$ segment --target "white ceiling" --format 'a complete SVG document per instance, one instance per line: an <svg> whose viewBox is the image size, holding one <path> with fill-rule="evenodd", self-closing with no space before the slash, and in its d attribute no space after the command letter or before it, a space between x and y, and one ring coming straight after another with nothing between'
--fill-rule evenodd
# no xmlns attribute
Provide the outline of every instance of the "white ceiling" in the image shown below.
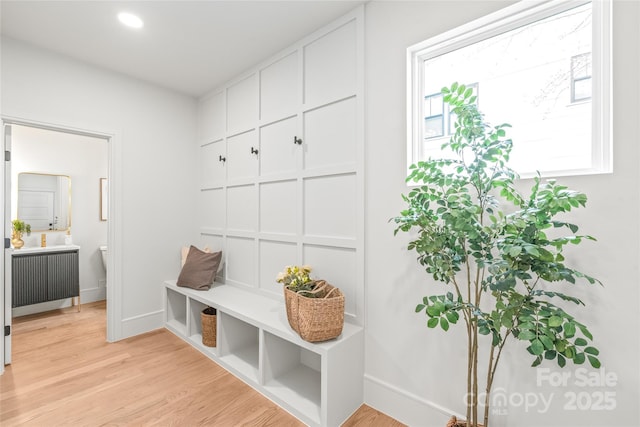
<svg viewBox="0 0 640 427"><path fill-rule="evenodd" d="M95 0L71 1L50 0L46 1L0 0L1 34L89 63L134 77L193 96L200 96L292 44L363 3L355 0L311 1L220 1L216 0L184 1L149 0L145 1L99 1ZM122 26L115 17L121 10L138 14L144 21L144 28L136 30Z"/></svg>

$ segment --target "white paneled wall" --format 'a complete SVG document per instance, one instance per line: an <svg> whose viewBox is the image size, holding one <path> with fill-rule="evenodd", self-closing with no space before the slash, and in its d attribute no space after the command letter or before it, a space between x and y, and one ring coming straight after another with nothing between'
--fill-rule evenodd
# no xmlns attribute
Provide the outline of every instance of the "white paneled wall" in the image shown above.
<svg viewBox="0 0 640 427"><path fill-rule="evenodd" d="M260 128L260 173L261 177L277 176L278 174L295 173L299 166L298 161L300 148L296 144L292 144L293 138L298 132L299 125L297 117L293 116L283 120L266 125Z"/></svg>
<svg viewBox="0 0 640 427"><path fill-rule="evenodd" d="M228 284L240 286L277 298L282 298L282 289L274 277L287 265L309 263L314 269L312 277L324 279L342 289L346 296L347 319L363 325L364 266L363 101L363 9L359 8L201 99L199 106L200 186L200 220L202 243L223 251L226 262L223 280Z"/></svg>
<svg viewBox="0 0 640 427"><path fill-rule="evenodd" d="M243 132L247 130L255 128L256 122L258 118L258 96L257 98L258 85L257 76L253 74L227 88L227 106L226 110L227 114L227 134L233 134Z"/></svg>
<svg viewBox="0 0 640 427"><path fill-rule="evenodd" d="M300 74L298 71L298 52L297 50L259 71L260 77L260 118L264 121L273 121L280 120L284 117L288 117L296 114L299 108L300 104L299 82Z"/></svg>
<svg viewBox="0 0 640 427"><path fill-rule="evenodd" d="M331 30L314 41L304 46L304 102L309 106L328 104L342 98L354 95L361 75L358 75L357 55L359 34L357 32L357 26L353 21Z"/></svg>
<svg viewBox="0 0 640 427"><path fill-rule="evenodd" d="M308 148L305 152L304 161L305 169L311 169L341 165L352 167L357 163L357 137L358 133L357 124L357 99L352 97L344 100L309 111L304 114L304 125L306 140Z"/></svg>

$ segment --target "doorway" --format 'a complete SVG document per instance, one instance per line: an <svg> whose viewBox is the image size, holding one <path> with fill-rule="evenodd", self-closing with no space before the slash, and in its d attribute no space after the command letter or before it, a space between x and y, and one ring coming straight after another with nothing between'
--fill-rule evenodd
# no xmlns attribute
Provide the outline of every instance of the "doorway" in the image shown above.
<svg viewBox="0 0 640 427"><path fill-rule="evenodd" d="M107 215L108 220L103 222L105 212L101 209L106 201L113 200L113 185L102 186L103 181L112 182L114 175L114 157L115 134L40 123L26 120L3 119L5 162L4 181L2 198L5 247L7 238L11 235L11 219L16 218L18 202L16 176L25 169L31 172L54 172L62 174L74 167L86 166L87 153L81 150L96 151L96 146L102 145L103 167L90 173L76 170L67 174L72 176L70 212L71 237L75 245L83 241L85 272L80 271L81 294L90 296L84 302L107 299L107 341L114 341L114 297L115 269L113 253L115 248L113 215ZM0 271L0 277L4 277L4 291L0 293L0 308L5 329L5 338L0 349L0 374L4 369L4 365L11 362L11 334L7 335L13 312L11 302L11 274L10 270L11 254L10 249L6 251ZM49 147L45 150L34 150L33 146L18 148L19 141L14 138L19 135L26 133L49 135L54 142L64 141L56 147ZM38 230L29 245L40 245L40 235L52 236L55 240L52 244L61 243L67 237L62 227L58 230ZM106 276L98 246L108 246ZM46 170L46 160L54 157L61 161L52 169ZM28 157L35 156L25 165L25 149L30 151ZM67 152L69 144L84 143ZM111 204L107 202L107 214L111 213ZM23 308L20 315L30 313ZM43 312L48 307L37 307ZM81 178L74 181L74 175ZM74 195L77 199L74 208ZM92 217L88 222L85 217Z"/></svg>

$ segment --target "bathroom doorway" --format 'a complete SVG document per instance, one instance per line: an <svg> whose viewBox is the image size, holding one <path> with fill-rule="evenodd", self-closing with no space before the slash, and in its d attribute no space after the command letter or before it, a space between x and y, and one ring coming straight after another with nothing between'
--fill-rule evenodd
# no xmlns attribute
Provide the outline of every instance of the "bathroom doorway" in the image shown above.
<svg viewBox="0 0 640 427"><path fill-rule="evenodd" d="M21 191L32 199L34 194L39 197L43 191L34 191L18 183L26 176L40 178L47 176L66 176L70 178L70 199L68 205L68 219L58 207L50 209L56 212L52 220L39 226L23 239L26 247L72 244L80 246L79 259L80 303L106 300L107 306L106 320L107 341L113 340L113 300L114 290L112 284L114 274L109 275L103 262L100 247L113 247L115 243L113 223L109 215L110 209L103 209L112 196L112 186L104 185L113 179L114 134L82 130L61 126L54 126L20 120L3 120L5 154L4 193L4 210L5 238L11 236L11 220L17 218L19 205L28 206L20 211L21 215L46 210L36 208L18 199ZM11 299L11 252L5 249L4 266L4 291L1 306L6 331L11 328L11 317L59 309L70 303L70 299L12 308ZM2 352L4 358L2 366L11 363L11 334L5 336ZM40 197L44 201L50 197ZM57 206L65 206L64 201ZM111 263L112 272L115 266Z"/></svg>

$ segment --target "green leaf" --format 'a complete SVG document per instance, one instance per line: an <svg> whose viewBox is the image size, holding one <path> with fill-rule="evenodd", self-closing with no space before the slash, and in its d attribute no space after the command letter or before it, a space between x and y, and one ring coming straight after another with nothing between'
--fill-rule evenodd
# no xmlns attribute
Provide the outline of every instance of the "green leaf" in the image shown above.
<svg viewBox="0 0 640 427"><path fill-rule="evenodd" d="M526 245L525 247L524 245L525 252L526 252L530 255L531 255L535 257L539 257L540 255L540 253L536 247L531 245Z"/></svg>
<svg viewBox="0 0 640 427"><path fill-rule="evenodd" d="M583 364L585 361L585 354L583 353L576 353L574 357L573 358L574 363L577 364Z"/></svg>
<svg viewBox="0 0 640 427"><path fill-rule="evenodd" d="M506 313L504 314L501 319L501 323L504 327L508 329L512 328L513 324L512 318Z"/></svg>
<svg viewBox="0 0 640 427"><path fill-rule="evenodd" d="M593 340L593 336L592 335L584 325L578 323L577 325L581 331L588 339Z"/></svg>
<svg viewBox="0 0 640 427"><path fill-rule="evenodd" d="M525 322L519 324L518 327L520 329L532 330L536 330L536 325L527 319L527 321L523 321ZM522 321L524 317L520 317L521 322ZM534 320L532 317L531 320Z"/></svg>
<svg viewBox="0 0 640 427"><path fill-rule="evenodd" d="M589 363L590 363L592 367L597 369L601 367L601 363L600 363L599 359L591 355L586 356L588 357Z"/></svg>
<svg viewBox="0 0 640 427"><path fill-rule="evenodd" d="M449 323L445 317L441 317L440 320L440 324L441 328L445 331L448 331L449 327Z"/></svg>
<svg viewBox="0 0 640 427"><path fill-rule="evenodd" d="M439 317L441 313L437 308L435 305L431 305L426 308L426 310L427 314L431 317Z"/></svg>
<svg viewBox="0 0 640 427"><path fill-rule="evenodd" d="M562 318L558 316L551 316L549 319L549 326L552 327L557 327L562 325Z"/></svg>
<svg viewBox="0 0 640 427"><path fill-rule="evenodd" d="M453 311L450 311L445 314L449 322L453 324L457 323L457 322L459 319L459 315L458 313Z"/></svg>
<svg viewBox="0 0 640 427"><path fill-rule="evenodd" d="M438 325L439 319L436 317L432 318L430 318L427 323L427 326L430 328L434 328Z"/></svg>
<svg viewBox="0 0 640 427"><path fill-rule="evenodd" d="M538 356L534 361L531 366L534 367L535 367L541 364L542 360L543 360L542 356Z"/></svg>
<svg viewBox="0 0 640 427"><path fill-rule="evenodd" d="M577 338L574 342L576 346L584 346L588 344L588 342L583 338Z"/></svg>
<svg viewBox="0 0 640 427"><path fill-rule="evenodd" d="M575 352L576 354L574 347L566 347L563 352L566 357L572 359L575 357Z"/></svg>
<svg viewBox="0 0 640 427"><path fill-rule="evenodd" d="M562 356L559 352L557 355L557 359L558 365L562 368L564 368L566 364L566 360L564 356Z"/></svg>
<svg viewBox="0 0 640 427"><path fill-rule="evenodd" d="M564 340L560 340L562 341L556 341L555 343L555 347L557 351L561 353L565 351L567 342Z"/></svg>
<svg viewBox="0 0 640 427"><path fill-rule="evenodd" d="M512 246L509 251L509 255L512 257L517 257L521 252L522 251L522 247L518 246Z"/></svg>
<svg viewBox="0 0 640 427"><path fill-rule="evenodd" d="M533 331L529 330L521 330L518 335L517 338L524 341L530 341L536 337L535 333Z"/></svg>
<svg viewBox="0 0 640 427"><path fill-rule="evenodd" d="M496 347L497 346L500 344L501 338L499 334L495 332L492 335L492 346Z"/></svg>
<svg viewBox="0 0 640 427"><path fill-rule="evenodd" d="M425 309L426 306L423 304L418 304L416 307L415 312L417 313Z"/></svg>
<svg viewBox="0 0 640 427"><path fill-rule="evenodd" d="M531 343L531 350L532 354L537 355L541 355L544 351L544 346L542 342L538 339L534 339Z"/></svg>
<svg viewBox="0 0 640 427"><path fill-rule="evenodd" d="M544 347L548 350L553 350L554 348L554 344L552 340L548 337L544 335L539 336L539 340L543 343Z"/></svg>
<svg viewBox="0 0 640 427"><path fill-rule="evenodd" d="M570 322L565 323L563 327L564 331L564 336L567 338L572 338L575 334L576 330L576 326L575 323L568 321Z"/></svg>
<svg viewBox="0 0 640 427"><path fill-rule="evenodd" d="M584 350L584 352L595 356L599 355L599 350L593 347L586 347Z"/></svg>

